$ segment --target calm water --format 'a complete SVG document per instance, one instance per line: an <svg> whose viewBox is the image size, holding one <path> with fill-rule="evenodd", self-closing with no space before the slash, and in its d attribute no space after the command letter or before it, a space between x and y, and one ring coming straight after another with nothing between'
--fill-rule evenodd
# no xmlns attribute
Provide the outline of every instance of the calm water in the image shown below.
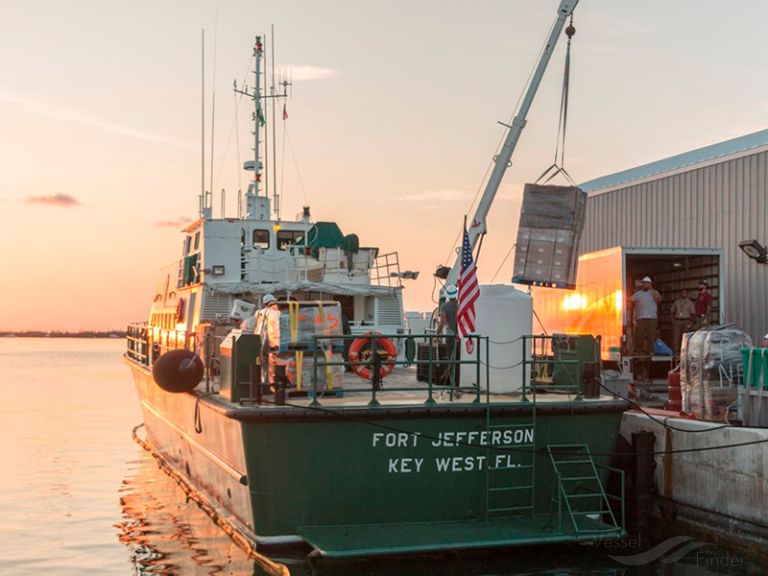
<svg viewBox="0 0 768 576"><path fill-rule="evenodd" d="M182 492L131 439L131 429L142 420L128 368L120 362L124 340L37 339L1 338L0 343L0 439L3 457L0 475L0 575L77 574L118 575L147 574L252 574L257 572L239 548L192 503L186 502ZM705 546L677 560L667 553L665 559L639 568L628 568L609 558L607 551L583 547L519 549L503 553L439 555L399 560L370 560L352 564L292 563L291 574L449 575L466 576L500 574L580 575L585 574L628 575L661 575L766 574L761 567L732 551Z"/></svg>

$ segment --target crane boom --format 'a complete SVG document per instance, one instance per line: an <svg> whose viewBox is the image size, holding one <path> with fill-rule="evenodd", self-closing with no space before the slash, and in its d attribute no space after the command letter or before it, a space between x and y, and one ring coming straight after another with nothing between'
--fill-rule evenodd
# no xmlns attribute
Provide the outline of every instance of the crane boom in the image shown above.
<svg viewBox="0 0 768 576"><path fill-rule="evenodd" d="M480 236L486 232L486 219L505 173L510 164L510 160L526 122L526 118L557 42L561 34L566 21L577 5L579 0L561 0L557 12L557 17L546 44L519 109L511 124L506 126L508 130L502 147L498 155L494 159L495 164L475 213L470 223L468 231L470 245L473 251ZM454 285L458 280L461 264L461 254L459 253L445 283Z"/></svg>

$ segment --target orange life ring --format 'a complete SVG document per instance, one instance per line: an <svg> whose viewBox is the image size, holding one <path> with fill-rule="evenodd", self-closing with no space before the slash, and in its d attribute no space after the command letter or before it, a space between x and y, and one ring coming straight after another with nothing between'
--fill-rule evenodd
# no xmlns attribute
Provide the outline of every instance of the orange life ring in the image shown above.
<svg viewBox="0 0 768 576"><path fill-rule="evenodd" d="M361 337L355 339L351 344L348 355L348 359L351 364L353 369L358 376L366 380L371 380L370 355L371 342L375 339L378 350L386 353L386 358L382 363L379 370L380 377L384 377L393 371L397 357L397 350L394 344L390 339L382 337L374 338L364 336L376 335L381 333L375 332L367 332Z"/></svg>
<svg viewBox="0 0 768 576"><path fill-rule="evenodd" d="M180 297L177 302L176 313L175 318L177 323L183 322L184 316L185 301Z"/></svg>

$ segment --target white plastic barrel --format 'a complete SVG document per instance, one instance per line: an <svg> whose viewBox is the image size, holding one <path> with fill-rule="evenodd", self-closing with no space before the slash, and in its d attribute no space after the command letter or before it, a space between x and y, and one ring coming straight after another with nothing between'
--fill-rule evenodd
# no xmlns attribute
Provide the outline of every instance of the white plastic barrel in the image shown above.
<svg viewBox="0 0 768 576"><path fill-rule="evenodd" d="M520 336L532 334L532 317L533 301L531 296L509 285L495 284L493 285L480 285L480 296L475 303L476 319L476 334L489 337L488 357L490 386L491 393L507 393L520 391L522 385L524 372L521 363L523 351L523 346ZM460 381L462 386L472 385L478 382L476 365L462 364ZM480 383L483 390L486 386L486 360L485 341L480 347ZM468 352L466 339L462 339L461 346L462 360L477 358L478 349ZM530 350L525 355L530 358Z"/></svg>

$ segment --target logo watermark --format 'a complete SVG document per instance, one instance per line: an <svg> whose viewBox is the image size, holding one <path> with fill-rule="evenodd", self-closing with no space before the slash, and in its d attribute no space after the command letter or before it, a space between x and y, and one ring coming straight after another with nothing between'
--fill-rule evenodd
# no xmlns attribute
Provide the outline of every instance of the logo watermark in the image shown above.
<svg viewBox="0 0 768 576"><path fill-rule="evenodd" d="M688 557L688 561L694 560L697 566L713 569L732 568L742 567L744 559L727 551L723 554L711 554L700 549L713 545L707 542L699 541L689 536L673 536L648 549L643 549L641 538L637 537L611 541L606 541L599 543L610 552L622 552L618 554L609 553L609 558L625 566L636 567L649 565L654 563L671 564L678 562ZM688 556L694 552L696 556Z"/></svg>

